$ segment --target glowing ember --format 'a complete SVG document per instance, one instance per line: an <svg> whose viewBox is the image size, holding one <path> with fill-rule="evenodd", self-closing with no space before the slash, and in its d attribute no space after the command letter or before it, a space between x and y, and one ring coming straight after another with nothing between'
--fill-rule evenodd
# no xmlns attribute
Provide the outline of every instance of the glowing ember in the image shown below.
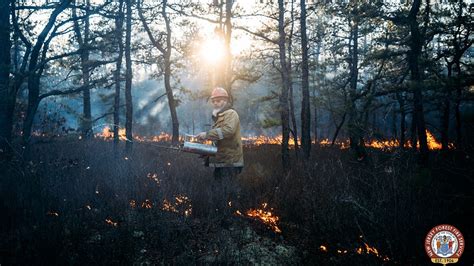
<svg viewBox="0 0 474 266"><path fill-rule="evenodd" d="M384 255L385 256L380 255L378 250L374 247L372 247L366 243L364 242L363 241L364 246L363 247L359 247L355 249L355 253L359 254L360 255L365 254L374 255L384 261L389 261L390 259L388 256ZM336 250L337 254L344 255L349 253L349 251L345 249L338 249ZM321 245L318 249L322 252L328 252L328 250L327 246L323 245ZM359 237L362 238L362 236Z"/></svg>
<svg viewBox="0 0 474 266"><path fill-rule="evenodd" d="M163 202L163 206L162 210L168 211L176 213L178 213L178 211L173 204L168 201L169 200L164 199Z"/></svg>
<svg viewBox="0 0 474 266"><path fill-rule="evenodd" d="M129 204L131 208L136 208L136 201L134 200L130 200Z"/></svg>
<svg viewBox="0 0 474 266"><path fill-rule="evenodd" d="M163 205L162 210L171 212L178 213L185 215L186 217L191 215L192 213L192 206L191 202L187 196L181 195L179 195L174 198L174 202L173 203L169 201L166 199L163 200Z"/></svg>
<svg viewBox="0 0 474 266"><path fill-rule="evenodd" d="M53 216L57 217L60 215L56 212L52 211L48 211L47 214L49 216Z"/></svg>
<svg viewBox="0 0 474 266"><path fill-rule="evenodd" d="M117 227L118 223L117 222L113 222L111 219L107 219L105 220L107 224L114 226L112 227Z"/></svg>
<svg viewBox="0 0 474 266"><path fill-rule="evenodd" d="M146 199L143 203L142 201L141 207L147 209L151 209L153 206L152 202L148 199Z"/></svg>
<svg viewBox="0 0 474 266"><path fill-rule="evenodd" d="M282 232L280 228L279 228L277 224L279 220L279 216L274 216L271 211L266 211L267 203L263 203L262 205L262 209L251 209L246 212L247 216L261 220L264 224L268 225L274 232L280 233Z"/></svg>
<svg viewBox="0 0 474 266"><path fill-rule="evenodd" d="M157 174L155 173L151 174L153 173L148 173L147 176L149 178L154 181L155 181L155 182L159 187L160 183L160 179L159 179Z"/></svg>
<svg viewBox="0 0 474 266"><path fill-rule="evenodd" d="M369 254L371 253L377 256L378 258L379 254L376 248L375 247L371 247L366 243L364 243L366 248L366 253Z"/></svg>

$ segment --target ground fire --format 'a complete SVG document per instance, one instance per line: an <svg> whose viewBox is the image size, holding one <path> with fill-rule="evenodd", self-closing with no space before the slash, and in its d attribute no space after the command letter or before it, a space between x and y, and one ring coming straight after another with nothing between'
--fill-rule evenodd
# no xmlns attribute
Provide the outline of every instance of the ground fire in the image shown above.
<svg viewBox="0 0 474 266"><path fill-rule="evenodd" d="M339 255L353 254L364 255L371 255L376 257L380 259L385 262L387 262L391 260L388 256L384 255L381 255L377 249L377 248L371 246L365 242L361 241L363 245L358 247L354 249L340 249L342 248L335 249L331 249L326 245L320 245L319 247L319 251L324 253L328 253L332 252Z"/></svg>
<svg viewBox="0 0 474 266"><path fill-rule="evenodd" d="M246 216L254 218L258 220L259 220L271 228L274 232L278 233L282 232L280 228L278 226L279 217L275 215L272 213L273 209L274 208L268 208L268 204L266 203L261 203L261 208L257 209L251 209L246 212Z"/></svg>
<svg viewBox="0 0 474 266"><path fill-rule="evenodd" d="M243 136L242 139L244 146L251 147L255 147L263 145L281 145L282 141L282 137L281 135L273 137L269 136L260 135L258 136ZM396 139L379 140L377 139L369 139L365 141L365 147L383 150L390 151L400 147L400 142ZM134 135L134 140L140 142L171 142L172 136L166 133L162 132L158 135L152 136L146 136ZM442 145L429 130L426 130L428 148L431 150L441 150ZM96 138L100 138L105 140L109 140L113 139L113 131L108 127L104 127L102 132L94 134ZM350 147L349 140L336 140L333 145L342 149L346 149ZM328 139L321 139L316 143L313 139L312 144L317 144L321 146L332 146L332 142ZM126 141L125 133L125 129L119 129L119 140ZM289 142L289 146L294 149L295 145L294 140L290 137ZM411 148L412 146L411 141L407 141L404 145L405 148ZM449 149L454 149L455 147L453 143L448 144ZM180 142L184 141L186 137L182 136L180 138ZM196 141L192 137L190 141ZM297 145L301 145L300 140ZM416 147L419 147L418 142Z"/></svg>

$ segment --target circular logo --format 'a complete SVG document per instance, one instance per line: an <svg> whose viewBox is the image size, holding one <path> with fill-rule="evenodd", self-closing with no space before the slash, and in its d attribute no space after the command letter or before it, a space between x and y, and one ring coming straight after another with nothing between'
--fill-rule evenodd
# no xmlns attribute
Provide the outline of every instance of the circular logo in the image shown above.
<svg viewBox="0 0 474 266"><path fill-rule="evenodd" d="M425 250L427 254L430 258L433 263L439 263L444 264L453 263L457 263L463 252L465 244L463 236L459 230L455 227L451 225L445 224L435 226L435 227L430 230L425 239Z"/></svg>

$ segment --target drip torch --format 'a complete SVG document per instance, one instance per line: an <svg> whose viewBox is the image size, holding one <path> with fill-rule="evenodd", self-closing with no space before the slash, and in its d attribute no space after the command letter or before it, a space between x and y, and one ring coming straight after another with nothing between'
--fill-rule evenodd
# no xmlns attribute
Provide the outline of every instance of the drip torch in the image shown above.
<svg viewBox="0 0 474 266"><path fill-rule="evenodd" d="M214 156L217 152L217 147L213 145L205 144L196 142L197 137L194 135L185 134L184 141L185 142L177 147L168 146L153 144L149 144L149 145L157 147L166 149L170 149L190 153L192 153L204 156Z"/></svg>

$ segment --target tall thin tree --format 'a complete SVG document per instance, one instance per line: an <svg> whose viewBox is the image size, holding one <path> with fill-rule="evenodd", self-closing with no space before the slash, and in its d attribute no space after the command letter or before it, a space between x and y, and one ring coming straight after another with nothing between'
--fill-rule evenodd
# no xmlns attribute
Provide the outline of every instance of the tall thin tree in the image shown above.
<svg viewBox="0 0 474 266"><path fill-rule="evenodd" d="M121 85L122 77L121 73L124 48L123 43L123 23L124 19L123 4L123 0L120 0L119 3L117 14L115 18L115 35L117 46L118 53L116 61L116 67L114 73L115 90L114 99L113 119L114 123L113 128L114 142L116 145L119 141L120 112L120 105Z"/></svg>
<svg viewBox="0 0 474 266"><path fill-rule="evenodd" d="M310 155L311 147L311 138L310 134L311 128L311 114L310 107L309 84L309 75L308 52L308 42L306 24L306 7L305 0L300 0L300 7L301 11L300 18L300 22L302 58L302 98L301 121L302 135L301 137L303 153L305 158L308 159Z"/></svg>
<svg viewBox="0 0 474 266"><path fill-rule="evenodd" d="M126 117L125 126L127 142L126 143L126 151L131 152L133 140L132 131L133 115L133 111L132 92L131 94L132 86L132 72L131 49L131 43L132 21L132 0L126 0L126 26L125 49L126 72L125 79L125 85Z"/></svg>
<svg viewBox="0 0 474 266"><path fill-rule="evenodd" d="M418 139L420 146L420 151L423 158L426 158L428 151L426 129L423 104L422 84L422 72L420 69L420 62L419 62L424 42L417 17L420 10L421 0L414 0L408 15L407 20L410 29L409 50L407 53L407 58L411 76L414 108L413 111L413 115L415 122ZM429 5L429 0L426 4Z"/></svg>
<svg viewBox="0 0 474 266"><path fill-rule="evenodd" d="M164 20L166 29L165 38L165 44L161 43L161 40L156 39L147 22L140 5L138 7L138 13L141 21L147 33L150 40L155 47L159 50L163 57L164 63L164 69L163 73L164 77L164 84L172 121L172 143L176 145L179 141L179 122L176 109L176 102L171 84L171 78L172 74L171 69L171 57L173 48L171 43L172 37L171 21L167 12L168 3L167 0L162 1L161 14Z"/></svg>
<svg viewBox="0 0 474 266"><path fill-rule="evenodd" d="M84 30L82 33L77 16L76 8L73 8L73 13L74 29L77 40L79 45L81 64L82 77L83 85L83 106L82 129L82 136L85 138L90 138L93 136L92 127L91 102L90 74L90 66L89 57L90 53L89 44L90 24L89 19L90 1L86 0L84 8L85 8L85 13L83 21L84 25Z"/></svg>
<svg viewBox="0 0 474 266"><path fill-rule="evenodd" d="M287 61L288 71L288 75L289 83L290 87L288 88L289 92L289 109L291 125L290 131L293 137L295 145L295 153L297 157L299 152L298 135L298 131L296 117L295 113L294 94L294 89L292 75L293 63L292 65L293 43L294 27L295 21L294 14L295 16L294 7L294 0L291 0L290 21L290 30L288 34L288 40L287 44L288 56Z"/></svg>
<svg viewBox="0 0 474 266"><path fill-rule="evenodd" d="M285 5L284 0L278 0L278 31L279 35L278 42L279 51L280 69L282 80L281 92L280 97L279 103L282 131L282 142L281 149L282 163L283 167L286 171L290 168L288 143L289 139L289 118L288 95L288 91L290 84L288 67L287 63L285 43L286 42L285 23Z"/></svg>
<svg viewBox="0 0 474 266"><path fill-rule="evenodd" d="M9 85L10 63L11 62L10 55L11 44L10 35L10 14L9 1L1 1L0 4L0 158L10 150L9 143L11 139L12 125L12 115L10 111L12 107L12 92Z"/></svg>
<svg viewBox="0 0 474 266"><path fill-rule="evenodd" d="M225 52L224 71L224 87L231 97L231 101L233 101L232 92L231 94L232 78L233 77L232 70L232 61L231 48L232 26L232 21L231 23L232 15L232 8L234 0L225 0L225 19L224 26L225 24L224 30L225 28L224 35Z"/></svg>

